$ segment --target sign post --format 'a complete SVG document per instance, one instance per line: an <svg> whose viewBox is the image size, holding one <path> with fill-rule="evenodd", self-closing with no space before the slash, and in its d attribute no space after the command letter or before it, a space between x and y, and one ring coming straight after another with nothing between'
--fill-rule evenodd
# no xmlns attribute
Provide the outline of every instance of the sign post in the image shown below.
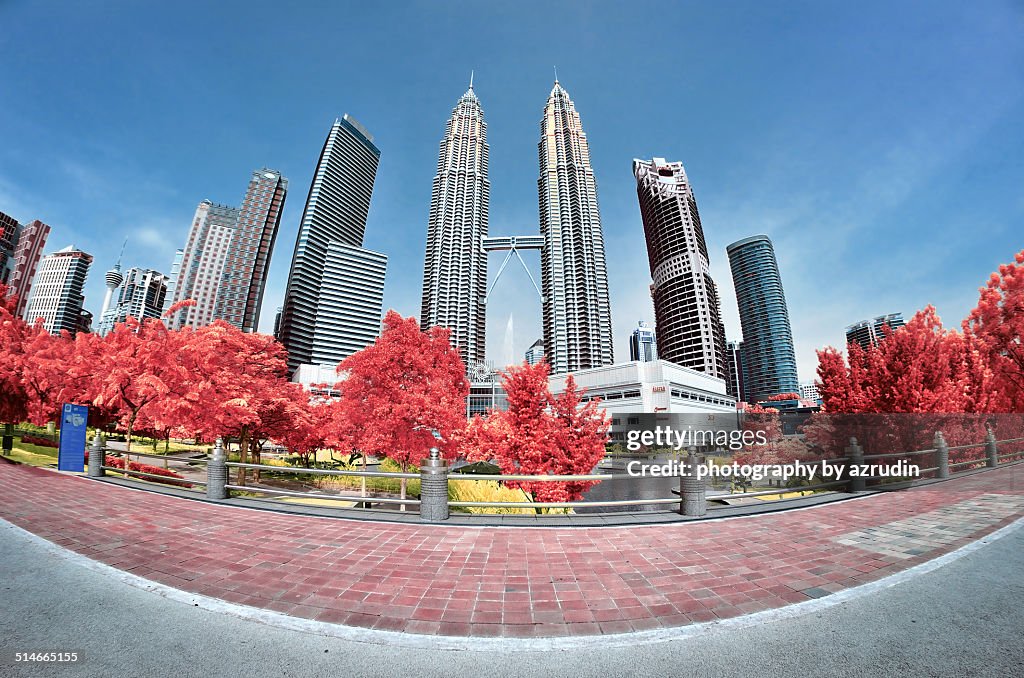
<svg viewBox="0 0 1024 678"><path fill-rule="evenodd" d="M58 461L58 470L80 472L84 472L84 456L86 448L88 407L83 405L64 404L62 410L62 422L60 430Z"/></svg>

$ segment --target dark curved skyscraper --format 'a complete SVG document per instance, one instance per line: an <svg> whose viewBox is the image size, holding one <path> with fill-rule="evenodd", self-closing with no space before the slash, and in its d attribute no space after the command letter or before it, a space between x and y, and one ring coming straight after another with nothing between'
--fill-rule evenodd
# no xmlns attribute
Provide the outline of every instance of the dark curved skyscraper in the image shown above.
<svg viewBox="0 0 1024 678"><path fill-rule="evenodd" d="M743 335L742 356L744 368L744 386L749 402L757 402L776 394L799 392L799 383L791 328L780 274L771 240L765 235L756 235L733 243L727 247L737 300Z"/></svg>
<svg viewBox="0 0 1024 678"><path fill-rule="evenodd" d="M333 124L319 158L297 235L284 301L278 338L288 351L289 370L294 372L301 364L336 366L341 360L372 343L379 334L387 256L362 248L364 234L380 153L368 131L350 116L346 115Z"/></svg>
<svg viewBox="0 0 1024 678"><path fill-rule="evenodd" d="M653 284L651 288L656 318L658 358L726 380L728 372L725 349L725 335L717 287L710 275L708 252L693 192L681 162L667 162L662 158L654 158L650 161L635 159L633 165Z"/></svg>

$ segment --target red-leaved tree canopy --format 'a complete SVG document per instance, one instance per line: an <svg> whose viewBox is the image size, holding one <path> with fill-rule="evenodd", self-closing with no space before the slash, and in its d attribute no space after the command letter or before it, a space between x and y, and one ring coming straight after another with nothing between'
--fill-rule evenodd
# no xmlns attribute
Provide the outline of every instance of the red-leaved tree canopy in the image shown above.
<svg viewBox="0 0 1024 678"><path fill-rule="evenodd" d="M393 459L405 472L427 456L436 443L443 458L452 459L458 456L460 433L466 424L466 399L469 387L461 357L449 342L449 329L437 327L422 332L415 318L403 318L393 310L386 314L381 335L374 344L346 358L339 366L341 400L335 412L334 430L328 437L347 444L364 454ZM402 479L401 496L406 497L406 481ZM435 431L441 436L439 441L434 438Z"/></svg>
<svg viewBox="0 0 1024 678"><path fill-rule="evenodd" d="M573 377L568 375L563 393L553 397L548 388L549 365L545 360L533 365L512 366L504 374L503 385L508 401L508 409L504 411L490 411L486 417L475 418L466 437L467 457L472 460L495 460L504 474L557 475L589 475L604 456L609 422L595 399L583 404ZM521 489L537 502L561 502L578 500L595 481L550 482L530 481L506 481L507 486Z"/></svg>

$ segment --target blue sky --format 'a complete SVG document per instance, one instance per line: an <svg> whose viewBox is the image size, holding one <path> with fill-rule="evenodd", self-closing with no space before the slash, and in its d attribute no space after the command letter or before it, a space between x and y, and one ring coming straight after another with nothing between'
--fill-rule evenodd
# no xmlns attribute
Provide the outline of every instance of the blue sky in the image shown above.
<svg viewBox="0 0 1024 678"><path fill-rule="evenodd" d="M1 0L0 210L24 221L39 218L53 226L47 252L74 243L97 257L87 288L86 308L99 312L104 276L127 236L125 263L167 271L200 199L240 204L251 171L266 165L287 175L290 186L260 325L268 331L283 293L296 231L318 152L334 118L350 112L374 134L382 155L365 244L390 256L385 306L417 315L430 192L440 134L472 70L489 125L492 235L536 233L539 119L557 66L560 80L574 98L590 140L607 245L617 359L628 358L627 336L638 319L652 320L647 262L630 160L658 156L683 162L695 191L722 300L728 338L742 336L724 246L749 234L768 233L775 242L793 327L801 380L814 378L815 347L842 344L845 325L872 315L936 305L948 324L957 324L977 300L977 288L1024 243L1024 8L1015 2L658 2L375 3L193 2L37 2ZM540 335L540 305L525 273L510 267L492 297L488 317L488 355L503 363L510 315L515 359ZM537 253L528 258L537 276Z"/></svg>

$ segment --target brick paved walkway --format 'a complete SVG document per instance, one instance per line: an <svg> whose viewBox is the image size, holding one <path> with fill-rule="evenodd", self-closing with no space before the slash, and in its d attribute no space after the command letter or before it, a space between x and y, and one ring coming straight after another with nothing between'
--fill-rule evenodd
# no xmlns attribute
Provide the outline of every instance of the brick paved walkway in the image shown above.
<svg viewBox="0 0 1024 678"><path fill-rule="evenodd" d="M53 472L0 462L0 518L90 558L178 589L296 616L362 627L426 634L515 637L588 635L677 626L730 617L824 596L914 566L988 534L1024 515L1024 465L1016 465L924 487L811 508L728 520L625 528L457 528L426 525L381 524L250 511L141 492Z"/></svg>

